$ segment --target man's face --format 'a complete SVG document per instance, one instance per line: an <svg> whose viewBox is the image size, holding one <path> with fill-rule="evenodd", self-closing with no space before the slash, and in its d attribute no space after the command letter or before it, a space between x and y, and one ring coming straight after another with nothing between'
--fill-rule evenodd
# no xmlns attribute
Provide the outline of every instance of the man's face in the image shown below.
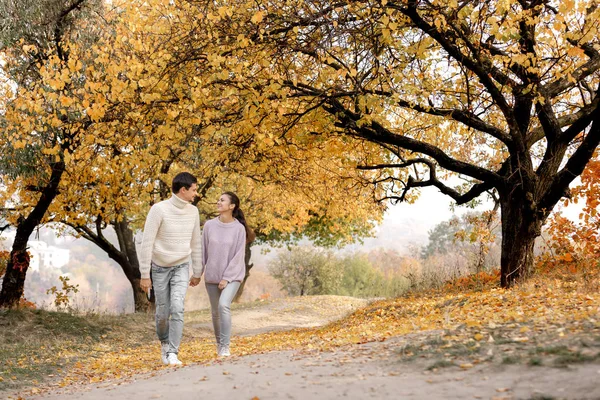
<svg viewBox="0 0 600 400"><path fill-rule="evenodd" d="M192 202L197 195L197 184L193 183L189 189L187 189L184 187L179 191L178 196L184 200L190 202Z"/></svg>

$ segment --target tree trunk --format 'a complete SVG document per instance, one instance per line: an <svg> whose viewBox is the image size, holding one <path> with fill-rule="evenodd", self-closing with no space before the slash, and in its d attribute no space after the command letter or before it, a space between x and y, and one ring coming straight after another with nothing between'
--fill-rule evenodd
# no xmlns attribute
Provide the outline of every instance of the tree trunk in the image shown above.
<svg viewBox="0 0 600 400"><path fill-rule="evenodd" d="M153 301L154 303L154 296L149 300L145 292L140 287L140 282L141 276L139 272L139 267L135 267L132 263L127 260L124 260L119 263L132 287L133 292L134 308L135 312L151 312L154 308Z"/></svg>
<svg viewBox="0 0 600 400"><path fill-rule="evenodd" d="M12 247L2 285L2 289L0 293L0 306L5 307L13 307L18 305L19 301L23 294L24 290L24 284L26 277L26 273L29 266L29 256L27 252L27 244L30 234L24 233L20 225Z"/></svg>
<svg viewBox="0 0 600 400"><path fill-rule="evenodd" d="M535 239L540 235L541 229L541 222L536 218L531 206L531 201L528 201L526 197L519 194L515 189L509 199L501 199L502 238L501 249L501 287L506 288L511 287L514 283L529 276L533 270L533 262L534 256L533 252Z"/></svg>
<svg viewBox="0 0 600 400"><path fill-rule="evenodd" d="M135 246L133 232L129 227L127 220L124 217L122 221L113 223L118 238L121 251L125 256L121 258L122 262L119 263L132 286L134 299L135 312L149 312L153 310L154 300L153 296L149 301L145 292L142 291L139 284L141 277L139 269L139 262Z"/></svg>
<svg viewBox="0 0 600 400"><path fill-rule="evenodd" d="M135 312L151 312L154 308L154 298L152 297L149 301L145 293L141 289L139 285L141 277L139 269L139 262L134 242L133 233L129 227L128 221L123 214L123 219L119 222L114 221L111 223L117 236L119 244L119 248L115 247L102 233L103 224L101 218L96 221L95 231L87 226L71 226L86 239L90 241L105 251L110 258L119 264L132 287Z"/></svg>
<svg viewBox="0 0 600 400"><path fill-rule="evenodd" d="M245 275L243 280L233 300L235 303L239 302L244 290L245 284L250 275L250 271L254 265L250 263L251 253L251 248L252 242L246 243L245 248Z"/></svg>
<svg viewBox="0 0 600 400"><path fill-rule="evenodd" d="M146 312L150 313L154 311L154 294L149 302L147 295L140 287L140 279L134 279L129 283L131 283L133 291L134 302L135 312Z"/></svg>
<svg viewBox="0 0 600 400"><path fill-rule="evenodd" d="M0 294L0 307L15 307L18 303L24 292L24 284L29 263L29 257L27 253L27 244L30 236L36 227L40 225L46 212L54 199L58 194L58 189L62 175L65 170L65 166L63 162L52 163L52 172L48 183L42 188L40 197L35 206L27 218L22 219L18 221L16 234L3 280L2 287Z"/></svg>

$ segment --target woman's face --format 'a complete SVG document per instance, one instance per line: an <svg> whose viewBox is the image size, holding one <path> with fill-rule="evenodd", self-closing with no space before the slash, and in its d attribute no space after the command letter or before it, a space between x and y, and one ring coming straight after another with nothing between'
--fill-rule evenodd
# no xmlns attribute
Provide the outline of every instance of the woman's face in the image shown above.
<svg viewBox="0 0 600 400"><path fill-rule="evenodd" d="M232 211L235 207L235 205L231 203L231 199L226 194L222 194L218 200L217 203L217 210L219 213L223 213L228 211Z"/></svg>

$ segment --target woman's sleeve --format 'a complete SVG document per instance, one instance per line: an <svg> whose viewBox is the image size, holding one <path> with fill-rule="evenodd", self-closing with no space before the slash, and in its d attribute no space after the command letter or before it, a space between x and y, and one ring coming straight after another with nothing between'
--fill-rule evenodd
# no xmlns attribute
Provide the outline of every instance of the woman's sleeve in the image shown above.
<svg viewBox="0 0 600 400"><path fill-rule="evenodd" d="M224 272L223 279L229 282L236 281L242 281L244 277L245 273L245 253L246 233L245 229L243 225L241 225L241 228L238 232L237 239L235 243L234 255Z"/></svg>
<svg viewBox="0 0 600 400"><path fill-rule="evenodd" d="M204 224L204 228L202 231L202 268L204 272L204 268L205 269L208 257L208 253L209 233L209 226L208 221Z"/></svg>

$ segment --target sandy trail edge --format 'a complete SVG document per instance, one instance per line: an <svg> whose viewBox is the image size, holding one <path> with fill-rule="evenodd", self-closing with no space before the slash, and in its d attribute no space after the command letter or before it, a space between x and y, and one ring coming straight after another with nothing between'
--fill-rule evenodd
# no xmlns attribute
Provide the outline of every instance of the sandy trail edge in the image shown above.
<svg viewBox="0 0 600 400"><path fill-rule="evenodd" d="M26 396L27 400L36 399L94 400L107 398L141 400L150 399L258 399L448 399L600 399L600 363L579 364L565 368L518 365L501 365L484 363L465 370L458 367L442 368L434 372L426 370L432 360L401 361L397 351L407 345L440 333L432 332L419 332L378 342L343 347L327 353L292 351L273 352L243 357L233 357L203 365L190 365L178 368L166 367L157 373L135 376L131 379L79 386L72 386L35 397ZM339 296L313 296L313 297L280 299L255 308L234 310L234 335L243 336L292 328L324 325L368 304L368 300ZM196 337L213 337L209 314L205 314L187 325L186 330Z"/></svg>
<svg viewBox="0 0 600 400"><path fill-rule="evenodd" d="M59 393L52 393L38 398L69 400L79 399L96 400L109 398L138 400L145 399L262 399L426 399L600 399L600 364L582 364L567 368L533 367L518 365L482 365L466 370L455 367L442 369L436 372L425 371L418 363L399 363L395 351L401 338L393 338L384 342L363 344L339 349L334 353L327 353L283 351L243 357L234 357L205 366L197 365L166 369L153 376L139 376L131 380L68 389Z"/></svg>

